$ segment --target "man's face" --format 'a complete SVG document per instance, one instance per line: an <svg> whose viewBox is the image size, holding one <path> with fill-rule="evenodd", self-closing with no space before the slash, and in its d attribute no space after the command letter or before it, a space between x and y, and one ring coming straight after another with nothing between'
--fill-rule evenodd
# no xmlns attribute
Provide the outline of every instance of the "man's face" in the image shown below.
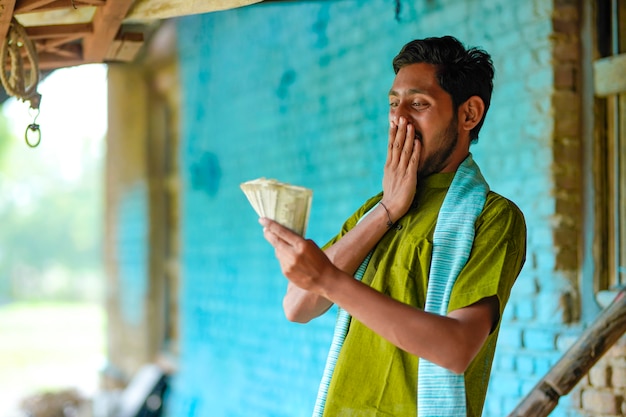
<svg viewBox="0 0 626 417"><path fill-rule="evenodd" d="M422 143L422 150L418 170L418 177L424 177L432 173L452 171L457 166L451 166L451 155L457 146L458 138L458 126L457 116L453 109L451 96L440 87L435 77L436 71L434 65L423 63L406 65L398 71L389 94L389 120L398 124L400 117L404 117L408 123L414 126L416 138Z"/></svg>

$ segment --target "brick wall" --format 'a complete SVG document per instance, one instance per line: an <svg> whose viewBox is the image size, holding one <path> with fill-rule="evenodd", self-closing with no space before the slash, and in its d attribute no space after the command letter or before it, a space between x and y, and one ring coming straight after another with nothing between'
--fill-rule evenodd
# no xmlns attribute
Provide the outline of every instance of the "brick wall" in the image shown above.
<svg viewBox="0 0 626 417"><path fill-rule="evenodd" d="M572 393L572 402L578 409L582 410L582 415L586 417L614 417L626 415L626 337L622 337L591 370Z"/></svg>
<svg viewBox="0 0 626 417"><path fill-rule="evenodd" d="M176 258L178 250L177 231L177 182L174 170L177 166L169 149L176 146L177 133L176 111L166 111L166 108L179 108L175 93L179 90L176 74L175 53L171 53L172 59L167 59L166 49L161 41L160 45L160 58L152 55L148 61L135 64L108 64L108 111L105 250L105 259L107 282L107 365L102 374L102 389L125 386L144 364L158 360L165 363L159 354L166 350L170 353L176 352L177 318L177 277ZM163 24L159 36L168 32Z"/></svg>
<svg viewBox="0 0 626 417"><path fill-rule="evenodd" d="M519 59L506 54L504 68L515 78L522 72L525 79L521 84L514 81L504 87L512 90L505 98L524 97L518 105L525 110L514 113L521 115L520 132L525 143L514 151L520 153L517 166L521 166L523 173L510 171L512 182L524 188L512 194L526 215L529 231L527 264L514 289L512 298L505 314L505 328L501 335L487 402L488 415L504 415L515 407L521 395L525 395L575 341L581 331L579 320L580 304L578 282L580 263L578 256L581 234L581 184L580 67L579 11L578 1L558 1L543 10L542 33L533 41L527 38L526 28L516 33ZM562 397L552 416L579 415L571 406L570 397ZM551 2L533 2L536 6Z"/></svg>
<svg viewBox="0 0 626 417"><path fill-rule="evenodd" d="M563 324L573 319L577 288L571 273L577 269L577 258L567 255L573 234L567 232L572 217L562 217L575 201L555 191L568 181L576 182L574 158L555 160L556 149L575 147L576 137L553 117L560 96L554 94L556 85L567 90L568 65L551 66L558 55L553 38L555 9L550 1L372 1L364 2L344 0L261 5L178 19L178 42L182 88L181 113L181 312L180 369L168 401L168 416L309 416L331 336L334 314L329 314L305 326L289 323L282 316L281 301L285 286L269 245L264 241L254 213L239 188L240 182L263 176L311 187L315 191L308 236L321 244L336 232L341 223L363 200L379 190L385 153L387 116L386 94L393 78L390 60L404 43L416 37L452 34L469 44L483 47L493 55L496 71L494 98L479 142L472 150L492 188L517 202L526 215L529 233L527 261L506 311L484 415L501 417L511 410L575 339L579 329ZM575 416L566 397L552 415Z"/></svg>
<svg viewBox="0 0 626 417"><path fill-rule="evenodd" d="M105 262L107 281L106 303L108 316L107 333L108 366L104 374L103 386L108 387L123 384L147 361L151 360L157 348L151 336L152 327L147 313L155 301L150 298L151 293L148 273L149 231L149 212L146 156L145 151L147 124L145 101L146 88L141 71L136 68L111 65L108 70L108 114L106 199Z"/></svg>

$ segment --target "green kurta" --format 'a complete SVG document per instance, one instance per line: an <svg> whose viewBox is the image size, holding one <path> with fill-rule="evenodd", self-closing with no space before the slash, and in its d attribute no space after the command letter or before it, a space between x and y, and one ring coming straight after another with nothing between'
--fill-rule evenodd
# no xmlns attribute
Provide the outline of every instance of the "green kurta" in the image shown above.
<svg viewBox="0 0 626 417"><path fill-rule="evenodd" d="M418 358L396 347L353 318L332 377L324 413L328 417L356 416L361 417L416 417L416 402ZM420 183L413 207L399 222L402 226L401 230L392 229L378 242L363 278L363 282L397 300L419 308L424 308L432 250L433 235L438 213L455 173L433 174ZM494 295L498 297L501 317L513 284L525 260L526 230L523 214L512 202L493 192L489 192L483 211L476 222L476 234L469 260L457 279L450 298L449 311L468 306L484 298ZM465 372L468 417L478 417L482 413L499 327L499 320L484 346ZM380 194L368 201L347 220L341 232L326 245L332 244L353 227L361 216L380 200Z"/></svg>

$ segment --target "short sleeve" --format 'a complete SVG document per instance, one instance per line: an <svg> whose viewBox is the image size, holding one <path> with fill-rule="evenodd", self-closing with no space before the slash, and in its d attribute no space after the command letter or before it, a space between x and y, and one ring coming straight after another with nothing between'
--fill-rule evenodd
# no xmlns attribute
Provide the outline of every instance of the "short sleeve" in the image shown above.
<svg viewBox="0 0 626 417"><path fill-rule="evenodd" d="M509 297L511 289L525 261L526 249L526 227L523 214L513 202L491 191L488 196L483 211L476 222L474 243L468 261L457 279L451 295L448 312L468 306L490 296L497 296L499 303L499 321Z"/></svg>

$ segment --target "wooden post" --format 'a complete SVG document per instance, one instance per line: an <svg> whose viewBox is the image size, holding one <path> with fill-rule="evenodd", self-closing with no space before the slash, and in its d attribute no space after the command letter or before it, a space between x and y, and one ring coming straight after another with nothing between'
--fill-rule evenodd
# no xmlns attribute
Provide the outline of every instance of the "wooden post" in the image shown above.
<svg viewBox="0 0 626 417"><path fill-rule="evenodd" d="M560 397L569 393L572 389L591 368L626 331L626 290L622 289L610 305L605 309L588 329L581 335L577 341L537 384L508 417L543 417L548 416L558 403Z"/></svg>

